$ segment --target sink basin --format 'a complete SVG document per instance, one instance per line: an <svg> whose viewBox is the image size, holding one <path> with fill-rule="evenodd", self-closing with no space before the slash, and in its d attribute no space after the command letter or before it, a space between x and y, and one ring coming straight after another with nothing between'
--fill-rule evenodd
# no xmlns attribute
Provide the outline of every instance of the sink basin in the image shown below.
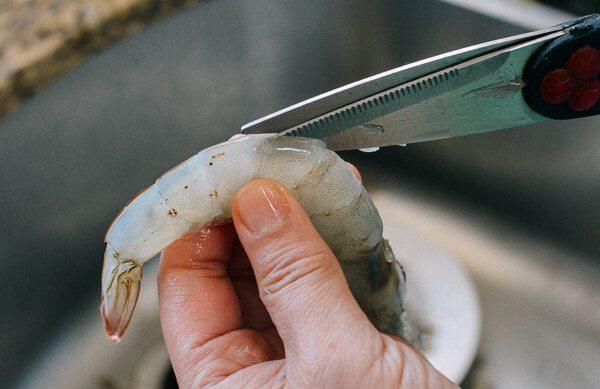
<svg viewBox="0 0 600 389"><path fill-rule="evenodd" d="M525 31L525 27L440 1L346 0L300 2L265 0L242 3L231 0L207 1L176 13L93 56L0 120L0 177L3 208L0 224L0 373L7 386L31 376L33 363L45 350L61 342L59 333L85 331L75 319L97 303L104 230L123 203L164 171L200 149L230 137L243 123L331 88L402 64L463 46ZM460 197L468 209L480 207L490 212L490 218L522 230L540 240L539 246L527 246L526 250L547 254L546 246L575 253L553 257L568 270L580 257L589 259L587 267L597 270L600 254L599 220L600 166L600 120L592 118L563 123L546 123L502 132L386 150L369 156L344 154L366 170L375 161L380 164L364 176L374 188L400 176L408 179L410 189L423 188L435 194L429 201ZM508 333L526 337L544 323L553 323L556 332L539 332L555 336L545 349L530 349L536 353L564 349L584 359L599 348L597 336L590 335L597 320L586 304L573 304L570 311L530 310L548 299L526 281L505 284L492 277L477 278L483 305L482 369L490 380L501 373L515 377L514 387L528 387L529 381L517 381L530 366L531 355L520 353L496 366L496 356L508 356L511 345L520 346L519 337L507 338ZM525 280L539 272L528 255L518 263L506 260ZM465 255L470 270L494 273L495 265L482 260L479 255ZM560 375L556 382L586 384L572 375ZM576 277L566 291L579 290L588 282ZM591 361L577 364L582 371L600 371ZM512 325L508 318L523 317L523 311L536 316ZM490 310L485 297L504 310ZM555 369L554 360L535 369ZM506 235L507 246L521 235ZM587 318L583 325L577 318L579 311ZM514 258L512 251L497 258ZM479 248L476 238L468 243Z"/></svg>

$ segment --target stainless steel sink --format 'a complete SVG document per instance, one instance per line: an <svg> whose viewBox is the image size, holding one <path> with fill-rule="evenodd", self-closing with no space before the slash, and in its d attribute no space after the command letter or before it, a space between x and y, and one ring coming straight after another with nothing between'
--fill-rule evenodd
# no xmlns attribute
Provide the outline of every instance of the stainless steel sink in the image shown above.
<svg viewBox="0 0 600 389"><path fill-rule="evenodd" d="M320 92L403 63L459 47L524 31L524 27L435 0L375 1L344 0L303 2L266 0L240 3L232 0L207 1L173 15L99 53L0 120L0 193L3 203L0 230L0 373L7 385L31 374L32 362L58 340L57 335L66 328L73 328L73 319L91 305L97 304L103 233L115 212L136 192L153 181L163 171L202 148L235 134L243 123ZM494 219L535 236L542 244L528 249L545 254L545 247L565 247L577 254L556 257L568 265L574 256L588 258L588 268L597 270L600 265L599 197L600 189L600 120L591 119L562 123L543 124L504 132L393 149L367 156L352 153L344 155L373 172L365 176L375 189L395 177L404 177L412 188L421 188L429 200L461 198L465 209L482 208ZM483 344L482 361L500 350L495 344L515 333L523 335L556 321L558 317L543 310L529 324L507 320L538 304L539 293L521 297L513 284L496 284L475 274L484 303ZM572 314L558 316L574 337L558 337L552 349L570 348L572 355L587 355L600 347L597 335L590 337L590 327L579 327ZM528 366L518 361L528 355L516 352L513 363L490 368L494 374ZM485 316L487 300L505 309ZM589 304L582 299L573 312L589 312ZM581 363L581 368L600 374L597 365ZM533 276L537 268L525 266L517 269ZM475 257L469 260L481 268L488 266ZM527 387L527 382L515 382L514 387ZM576 277L574 284L588 285Z"/></svg>

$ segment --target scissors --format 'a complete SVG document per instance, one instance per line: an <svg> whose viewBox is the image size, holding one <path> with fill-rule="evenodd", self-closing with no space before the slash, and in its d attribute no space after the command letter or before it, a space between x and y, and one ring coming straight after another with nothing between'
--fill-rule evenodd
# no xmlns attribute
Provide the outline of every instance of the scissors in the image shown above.
<svg viewBox="0 0 600 389"><path fill-rule="evenodd" d="M368 151L384 146L397 145L454 137L516 127L548 119L563 120L600 114L600 15L594 14L548 28L492 41L460 49L402 66L349 84L311 98L251 122L242 127L242 133L273 133L322 139L331 150L362 149Z"/></svg>

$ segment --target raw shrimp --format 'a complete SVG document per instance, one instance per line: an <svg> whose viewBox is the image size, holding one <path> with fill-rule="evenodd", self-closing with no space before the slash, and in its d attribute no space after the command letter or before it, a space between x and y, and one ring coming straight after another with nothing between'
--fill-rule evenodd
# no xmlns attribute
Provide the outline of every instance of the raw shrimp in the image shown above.
<svg viewBox="0 0 600 389"><path fill-rule="evenodd" d="M318 140L267 135L250 135L219 144L204 150L167 172L151 186L130 201L112 223L106 235L106 250L103 263L101 312L107 336L116 341L120 340L130 321L139 295L143 264L188 231L210 225L228 221L231 217L230 202L234 193L241 185L255 178L266 178L275 180L287 187L305 208L316 228L338 259L354 296L373 324L381 331L400 336L413 343L418 340L418 334L409 322L404 308L405 276L388 243L382 237L382 223L377 210L362 184L348 168L345 162Z"/></svg>

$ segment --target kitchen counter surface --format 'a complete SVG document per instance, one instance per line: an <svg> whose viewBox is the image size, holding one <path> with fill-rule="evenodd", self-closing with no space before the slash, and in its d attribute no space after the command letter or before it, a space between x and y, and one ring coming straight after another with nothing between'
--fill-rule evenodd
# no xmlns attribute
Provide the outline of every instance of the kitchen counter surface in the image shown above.
<svg viewBox="0 0 600 389"><path fill-rule="evenodd" d="M177 7L196 2L196 0L2 0L0 4L0 117L18 104L20 100L62 73L72 68L88 54L101 48L113 40L125 36L158 17L168 13Z"/></svg>

